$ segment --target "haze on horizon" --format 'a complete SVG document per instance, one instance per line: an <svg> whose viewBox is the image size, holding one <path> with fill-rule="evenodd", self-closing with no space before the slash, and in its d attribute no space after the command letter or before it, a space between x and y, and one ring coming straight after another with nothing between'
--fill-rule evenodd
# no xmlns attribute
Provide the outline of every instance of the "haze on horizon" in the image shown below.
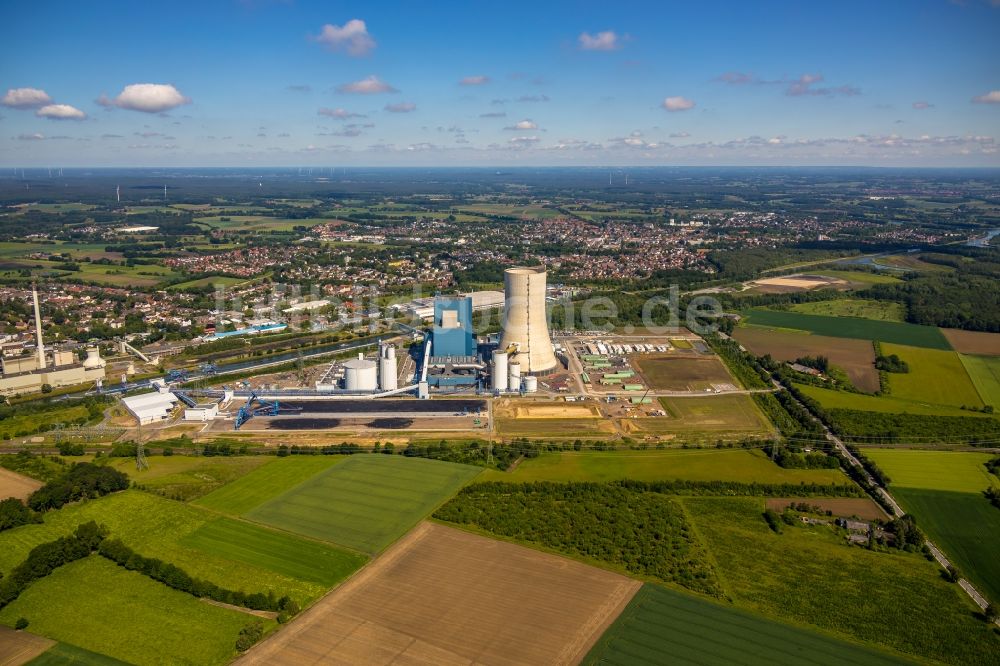
<svg viewBox="0 0 1000 666"><path fill-rule="evenodd" d="M0 165L7 167L71 166L321 166L754 165L1000 166L1000 0L926 0L915 2L768 3L766 10L740 2L686 3L435 3L431 11L416 4L326 3L304 1L235 0L217 3L177 2L164 7L131 3L6 5L0 12L6 31L0 50Z"/></svg>

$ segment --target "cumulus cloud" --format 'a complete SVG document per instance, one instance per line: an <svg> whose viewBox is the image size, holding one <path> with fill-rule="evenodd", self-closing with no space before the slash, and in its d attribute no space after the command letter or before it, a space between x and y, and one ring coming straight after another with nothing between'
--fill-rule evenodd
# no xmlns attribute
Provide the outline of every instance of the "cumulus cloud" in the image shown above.
<svg viewBox="0 0 1000 666"><path fill-rule="evenodd" d="M476 75L472 76L466 76L459 81L459 84L463 86L475 86L487 84L491 81L490 77L485 75Z"/></svg>
<svg viewBox="0 0 1000 666"><path fill-rule="evenodd" d="M578 38L579 47L583 50L598 51L610 51L620 49L620 38L615 32L610 30L599 32L593 35L587 32L581 33Z"/></svg>
<svg viewBox="0 0 1000 666"><path fill-rule="evenodd" d="M70 105L64 104L50 104L42 107L36 111L36 116L57 120L82 120L87 117L84 112Z"/></svg>
<svg viewBox="0 0 1000 666"><path fill-rule="evenodd" d="M513 137L508 140L508 143L512 145L519 146L531 145L540 141L540 137L533 135L531 136L523 136Z"/></svg>
<svg viewBox="0 0 1000 666"><path fill-rule="evenodd" d="M934 105L926 101L917 101L912 103L912 108L916 110L923 110L934 107Z"/></svg>
<svg viewBox="0 0 1000 666"><path fill-rule="evenodd" d="M376 47L376 43L367 30L366 23L359 19L353 19L340 26L326 23L322 28L320 34L313 39L331 51L342 51L354 57L367 55Z"/></svg>
<svg viewBox="0 0 1000 666"><path fill-rule="evenodd" d="M508 130L521 131L532 130L537 130L538 126L535 122L529 119L525 119L503 129Z"/></svg>
<svg viewBox="0 0 1000 666"><path fill-rule="evenodd" d="M385 104L384 110L393 113L408 113L416 110L416 104L408 102L398 102L400 103Z"/></svg>
<svg viewBox="0 0 1000 666"><path fill-rule="evenodd" d="M183 95L177 88L170 84L139 83L125 86L120 94L111 100L103 94L96 102L102 106L126 109L149 113L161 113L191 103L191 99Z"/></svg>
<svg viewBox="0 0 1000 666"><path fill-rule="evenodd" d="M489 112L487 113L483 113L478 116L481 118L502 118L507 116L506 112Z"/></svg>
<svg viewBox="0 0 1000 666"><path fill-rule="evenodd" d="M667 112L676 112L689 110L695 107L696 103L694 101L682 96L671 96L664 99L661 105Z"/></svg>
<svg viewBox="0 0 1000 666"><path fill-rule="evenodd" d="M51 103L52 99L44 90L27 87L28 88L16 88L8 89L0 103L11 108L23 109L40 107Z"/></svg>
<svg viewBox="0 0 1000 666"><path fill-rule="evenodd" d="M340 85L337 89L340 93L363 94L395 93L399 91L394 88L374 75L370 75L364 79Z"/></svg>
<svg viewBox="0 0 1000 666"><path fill-rule="evenodd" d="M1000 90L994 90L973 98L971 102L986 104L1000 104Z"/></svg>
<svg viewBox="0 0 1000 666"><path fill-rule="evenodd" d="M338 107L336 108L321 108L317 111L318 115L326 116L337 119L361 118L366 117L366 115L348 111L343 108Z"/></svg>
<svg viewBox="0 0 1000 666"><path fill-rule="evenodd" d="M20 134L17 138L22 141L31 141L44 140L45 136L40 133L35 133L31 134Z"/></svg>

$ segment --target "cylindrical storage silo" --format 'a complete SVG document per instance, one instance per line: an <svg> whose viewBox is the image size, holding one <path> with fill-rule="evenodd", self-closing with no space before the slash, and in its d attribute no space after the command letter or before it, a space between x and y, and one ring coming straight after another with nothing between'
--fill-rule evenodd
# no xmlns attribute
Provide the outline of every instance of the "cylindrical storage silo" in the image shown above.
<svg viewBox="0 0 1000 666"><path fill-rule="evenodd" d="M508 377L508 389L512 391L516 391L520 389L521 373L521 365L517 362L510 362L508 368L509 368Z"/></svg>
<svg viewBox="0 0 1000 666"><path fill-rule="evenodd" d="M525 393L532 393L537 392L538 388L538 382L537 377L533 376L524 376L522 379L522 388Z"/></svg>
<svg viewBox="0 0 1000 666"><path fill-rule="evenodd" d="M395 346L388 345L381 350L380 361L380 373L379 382L380 388L384 391L389 391L396 390L398 386L397 366L395 354Z"/></svg>
<svg viewBox="0 0 1000 666"><path fill-rule="evenodd" d="M362 359L352 359L344 362L344 389L351 391L373 391L377 390L377 364L373 361Z"/></svg>
<svg viewBox="0 0 1000 666"><path fill-rule="evenodd" d="M504 391L508 390L508 356L506 352L494 351L493 356L492 383L493 390L498 391Z"/></svg>
<svg viewBox="0 0 1000 666"><path fill-rule="evenodd" d="M544 266L534 267L516 267L505 270L505 301L502 333L500 347L506 349L513 344L518 347L518 358L524 365L524 371L527 375L554 369L558 363L553 351L548 329L546 306L546 270Z"/></svg>

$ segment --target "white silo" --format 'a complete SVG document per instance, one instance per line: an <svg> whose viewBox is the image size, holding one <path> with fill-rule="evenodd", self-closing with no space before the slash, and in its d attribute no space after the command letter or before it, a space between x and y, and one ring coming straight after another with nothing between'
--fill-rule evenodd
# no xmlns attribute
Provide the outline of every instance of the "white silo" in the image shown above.
<svg viewBox="0 0 1000 666"><path fill-rule="evenodd" d="M547 325L546 302L546 271L544 267L516 267L505 270L505 302L503 328L499 349L508 350L513 344L517 349L516 359L522 364L526 374L540 373L555 368L558 363L553 351ZM511 385L511 390L516 390L517 386Z"/></svg>
<svg viewBox="0 0 1000 666"><path fill-rule="evenodd" d="M385 345L380 349L379 370L379 382L380 388L384 391L390 391L398 389L398 382L397 365L394 345Z"/></svg>
<svg viewBox="0 0 1000 666"><path fill-rule="evenodd" d="M504 391L508 390L508 356L506 352L496 351L493 353L492 382L492 389L495 391Z"/></svg>
<svg viewBox="0 0 1000 666"><path fill-rule="evenodd" d="M521 365L517 362L511 362L508 366L508 390L515 391L519 390L521 378Z"/></svg>
<svg viewBox="0 0 1000 666"><path fill-rule="evenodd" d="M377 364L373 361L360 358L358 359L351 359L344 362L344 389L351 391L373 391L377 390Z"/></svg>
<svg viewBox="0 0 1000 666"><path fill-rule="evenodd" d="M537 392L538 388L538 382L537 377L533 376L524 376L522 380L522 388L525 393L532 393Z"/></svg>

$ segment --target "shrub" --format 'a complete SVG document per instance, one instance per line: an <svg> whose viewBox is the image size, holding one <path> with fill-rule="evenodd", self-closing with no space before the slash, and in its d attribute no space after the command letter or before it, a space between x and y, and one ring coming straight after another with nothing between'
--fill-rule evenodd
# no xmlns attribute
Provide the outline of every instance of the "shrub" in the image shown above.
<svg viewBox="0 0 1000 666"><path fill-rule="evenodd" d="M259 619L245 626L240 631L236 643L236 649L242 653L251 647L263 637L263 624Z"/></svg>
<svg viewBox="0 0 1000 666"><path fill-rule="evenodd" d="M25 617L20 617L16 620L14 628L19 631L25 629L29 626L29 622Z"/></svg>

